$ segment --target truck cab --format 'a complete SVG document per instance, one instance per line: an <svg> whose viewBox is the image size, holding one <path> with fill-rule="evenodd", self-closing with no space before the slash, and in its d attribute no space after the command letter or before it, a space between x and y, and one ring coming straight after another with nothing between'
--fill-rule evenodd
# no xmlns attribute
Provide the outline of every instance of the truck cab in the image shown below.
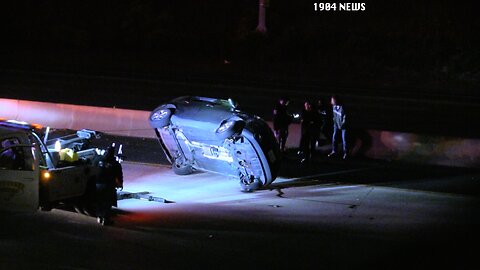
<svg viewBox="0 0 480 270"><path fill-rule="evenodd" d="M38 209L48 210L59 203L73 203L76 208L87 209L93 205L96 176L98 175L98 167L93 164L93 160L97 155L96 149L88 149L75 151L75 161L66 161L60 157L60 150L42 140L39 135L41 126L37 125L31 125L23 122L0 120L0 211L13 211L17 212L34 211ZM79 136L86 136L80 140L89 139L88 132L84 132ZM77 140L69 140L72 142Z"/></svg>

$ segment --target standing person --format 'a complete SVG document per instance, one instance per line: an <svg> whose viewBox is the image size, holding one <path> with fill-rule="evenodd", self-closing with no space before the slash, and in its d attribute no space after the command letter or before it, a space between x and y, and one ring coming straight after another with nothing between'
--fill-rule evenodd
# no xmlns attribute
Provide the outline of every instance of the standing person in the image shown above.
<svg viewBox="0 0 480 270"><path fill-rule="evenodd" d="M316 108L318 119L317 132L316 137L316 141L318 144L318 146L321 146L322 141L321 137L322 135L326 138L328 138L327 134L325 130L327 114L327 109L324 103L322 98L321 98L319 99L318 99Z"/></svg>
<svg viewBox="0 0 480 270"><path fill-rule="evenodd" d="M281 98L278 102L273 111L273 119L274 133L277 140L280 146L281 151L286 151L285 147L288 136L288 128L292 120L292 117L288 111L288 107L289 101L287 98Z"/></svg>
<svg viewBox="0 0 480 270"><path fill-rule="evenodd" d="M331 101L333 116L333 124L332 147L332 152L327 156L332 158L336 153L336 142L337 136L341 133L342 142L343 150L343 159L346 159L348 154L347 147L346 134L347 128L346 115L343 104L338 97L335 95L331 97Z"/></svg>
<svg viewBox="0 0 480 270"><path fill-rule="evenodd" d="M113 145L108 147L105 153L98 162L98 166L100 167L100 172L96 182L97 212L97 221L103 225L111 225L111 206L117 206L116 188L123 188L123 174L121 164L116 159L114 154L115 152L115 146Z"/></svg>
<svg viewBox="0 0 480 270"><path fill-rule="evenodd" d="M304 157L301 162L309 162L315 150L316 136L316 132L318 124L318 118L317 111L313 107L311 101L306 101L304 104L304 108L302 112L301 119L301 133L300 148L303 153Z"/></svg>

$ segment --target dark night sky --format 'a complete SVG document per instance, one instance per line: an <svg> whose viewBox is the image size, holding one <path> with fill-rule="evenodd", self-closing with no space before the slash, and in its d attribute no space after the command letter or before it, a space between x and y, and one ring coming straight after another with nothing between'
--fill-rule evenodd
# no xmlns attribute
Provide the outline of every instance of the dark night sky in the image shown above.
<svg viewBox="0 0 480 270"><path fill-rule="evenodd" d="M270 0L270 6L267 10L268 35L262 37L253 31L257 23L258 0L212 0L158 1L154 0L134 1L45 1L12 1L2 4L1 12L2 24L1 32L4 60L1 65L38 69L47 68L88 70L92 67L99 69L118 68L136 72L162 70L161 62L180 68L190 66L194 68L215 72L216 65L220 65L226 57L242 69L234 72L246 72L257 69L269 73L291 73L292 76L315 76L320 73L335 77L348 73L351 80L375 78L379 80L416 81L420 78L427 84L438 86L438 80L449 80L470 86L477 85L480 79L480 43L479 38L480 22L475 2L391 0L366 2L367 12L314 12L312 0L304 1ZM87 64L84 60L85 56L90 59Z"/></svg>

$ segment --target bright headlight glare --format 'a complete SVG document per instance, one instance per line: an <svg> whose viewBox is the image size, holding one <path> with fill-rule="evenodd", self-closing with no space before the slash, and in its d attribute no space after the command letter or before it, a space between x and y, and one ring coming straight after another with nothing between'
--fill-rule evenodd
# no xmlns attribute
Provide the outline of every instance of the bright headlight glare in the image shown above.
<svg viewBox="0 0 480 270"><path fill-rule="evenodd" d="M48 171L43 171L42 174L43 179L45 180L49 180L51 177L51 173Z"/></svg>
<svg viewBox="0 0 480 270"><path fill-rule="evenodd" d="M230 120L232 121L228 121L222 124L217 130L218 133L220 133L224 132L230 128L234 123L234 121Z"/></svg>
<svg viewBox="0 0 480 270"><path fill-rule="evenodd" d="M150 117L152 121L157 121L163 119L166 115L167 117L168 111L169 110L160 110L155 112L150 116L152 117Z"/></svg>

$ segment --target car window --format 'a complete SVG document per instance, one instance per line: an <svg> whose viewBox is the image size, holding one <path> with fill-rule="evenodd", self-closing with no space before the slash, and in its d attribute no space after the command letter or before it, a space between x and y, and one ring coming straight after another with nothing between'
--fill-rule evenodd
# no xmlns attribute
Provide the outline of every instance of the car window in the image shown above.
<svg viewBox="0 0 480 270"><path fill-rule="evenodd" d="M9 138L4 138L0 139L0 169L7 170L33 170L33 156L31 152L29 147L21 146L16 146L21 144L19 139L14 137Z"/></svg>

